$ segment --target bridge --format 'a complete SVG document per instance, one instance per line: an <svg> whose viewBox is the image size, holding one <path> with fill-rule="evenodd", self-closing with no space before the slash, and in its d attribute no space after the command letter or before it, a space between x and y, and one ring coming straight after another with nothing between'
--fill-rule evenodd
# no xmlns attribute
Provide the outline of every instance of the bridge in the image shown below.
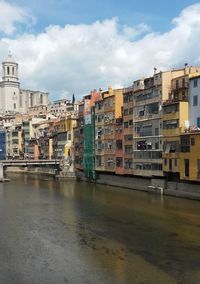
<svg viewBox="0 0 200 284"><path fill-rule="evenodd" d="M22 167L26 168L39 167L53 168L61 169L60 168L60 163L61 161L57 159L47 160L31 160L25 159L27 160L1 160L0 163L0 181L3 181L4 179L4 169L8 167ZM52 173L56 171L52 169ZM48 172L50 170L49 168Z"/></svg>
<svg viewBox="0 0 200 284"><path fill-rule="evenodd" d="M46 160L31 160L25 159L27 160L4 160L0 161L0 163L4 166L2 167L15 166L27 167L30 166L50 166L48 165L59 166L60 164L60 160L56 159Z"/></svg>

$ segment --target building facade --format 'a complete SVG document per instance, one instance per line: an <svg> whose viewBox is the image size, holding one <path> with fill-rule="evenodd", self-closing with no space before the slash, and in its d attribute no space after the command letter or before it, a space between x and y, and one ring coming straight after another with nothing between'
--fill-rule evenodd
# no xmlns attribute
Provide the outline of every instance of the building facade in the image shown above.
<svg viewBox="0 0 200 284"><path fill-rule="evenodd" d="M189 105L189 122L191 127L196 127L200 128L200 73L191 77L189 81L189 88L190 92Z"/></svg>

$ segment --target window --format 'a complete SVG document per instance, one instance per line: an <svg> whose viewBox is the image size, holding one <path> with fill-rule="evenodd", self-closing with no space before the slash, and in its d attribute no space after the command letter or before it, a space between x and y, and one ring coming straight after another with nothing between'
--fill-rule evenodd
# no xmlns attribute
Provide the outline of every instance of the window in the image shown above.
<svg viewBox="0 0 200 284"><path fill-rule="evenodd" d="M131 134L129 135L124 135L124 140L127 141L132 141L133 139L133 135Z"/></svg>
<svg viewBox="0 0 200 284"><path fill-rule="evenodd" d="M179 127L179 120L177 119L173 120L169 120L163 121L163 129L174 129Z"/></svg>
<svg viewBox="0 0 200 284"><path fill-rule="evenodd" d="M200 128L200 117L197 117L197 127Z"/></svg>
<svg viewBox="0 0 200 284"><path fill-rule="evenodd" d="M155 149L159 149L159 142L155 142Z"/></svg>
<svg viewBox="0 0 200 284"><path fill-rule="evenodd" d="M7 67L7 73L9 76L9 67Z"/></svg>
<svg viewBox="0 0 200 284"><path fill-rule="evenodd" d="M163 108L163 113L165 114L169 113L178 112L179 110L179 105L177 104L174 104L170 105L164 105Z"/></svg>
<svg viewBox="0 0 200 284"><path fill-rule="evenodd" d="M182 86L184 89L185 85L185 78L183 78L182 81Z"/></svg>
<svg viewBox="0 0 200 284"><path fill-rule="evenodd" d="M184 102L187 98L185 92L185 90L183 90L182 93L182 99Z"/></svg>
<svg viewBox="0 0 200 284"><path fill-rule="evenodd" d="M185 177L189 177L189 159L184 159L184 173Z"/></svg>
<svg viewBox="0 0 200 284"><path fill-rule="evenodd" d="M158 103L155 103L147 105L147 112L150 114L158 114L159 110L159 104Z"/></svg>
<svg viewBox="0 0 200 284"><path fill-rule="evenodd" d="M122 157L117 157L116 160L116 166L119 167L123 167L123 161Z"/></svg>
<svg viewBox="0 0 200 284"><path fill-rule="evenodd" d="M166 167L167 163L167 159L164 159L164 164Z"/></svg>
<svg viewBox="0 0 200 284"><path fill-rule="evenodd" d="M128 114L128 109L124 109L124 116L127 116Z"/></svg>
<svg viewBox="0 0 200 284"><path fill-rule="evenodd" d="M194 146L195 144L195 138L193 136L191 139L191 145Z"/></svg>
<svg viewBox="0 0 200 284"><path fill-rule="evenodd" d="M125 154L132 154L133 152L133 147L130 145L125 145Z"/></svg>
<svg viewBox="0 0 200 284"><path fill-rule="evenodd" d="M124 166L125 169L133 169L133 163L132 159L125 159Z"/></svg>
<svg viewBox="0 0 200 284"><path fill-rule="evenodd" d="M174 159L174 166L177 167L177 159Z"/></svg>
<svg viewBox="0 0 200 284"><path fill-rule="evenodd" d="M179 85L179 81L177 79L176 81L176 89L178 89Z"/></svg>
<svg viewBox="0 0 200 284"><path fill-rule="evenodd" d="M124 122L124 128L128 128L128 122Z"/></svg>
<svg viewBox="0 0 200 284"><path fill-rule="evenodd" d="M194 86L193 84L194 88L198 86L198 80L196 79L194 79L193 83L194 81Z"/></svg>
<svg viewBox="0 0 200 284"><path fill-rule="evenodd" d="M14 109L16 109L16 103L14 103Z"/></svg>
<svg viewBox="0 0 200 284"><path fill-rule="evenodd" d="M181 138L181 152L190 152L190 139L189 135L182 135Z"/></svg>
<svg viewBox="0 0 200 284"><path fill-rule="evenodd" d="M155 134L156 136L159 135L159 128L155 128Z"/></svg>
<svg viewBox="0 0 200 284"><path fill-rule="evenodd" d="M123 101L124 103L128 103L128 95L124 95Z"/></svg>
<svg viewBox="0 0 200 284"><path fill-rule="evenodd" d="M147 126L143 126L140 131L140 136L152 136L152 125L145 125Z"/></svg>
<svg viewBox="0 0 200 284"><path fill-rule="evenodd" d="M140 110L142 111L139 111L139 116L144 116L144 110Z"/></svg>
<svg viewBox="0 0 200 284"><path fill-rule="evenodd" d="M196 95L194 96L193 97L193 106L197 106L198 104L198 96Z"/></svg>
<svg viewBox="0 0 200 284"><path fill-rule="evenodd" d="M197 159L197 177L200 177L200 159Z"/></svg>

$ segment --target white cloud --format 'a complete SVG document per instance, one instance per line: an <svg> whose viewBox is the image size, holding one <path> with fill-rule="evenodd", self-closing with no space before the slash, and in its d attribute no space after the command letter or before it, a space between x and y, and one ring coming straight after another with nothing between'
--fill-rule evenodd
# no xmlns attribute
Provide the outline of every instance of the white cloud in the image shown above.
<svg viewBox="0 0 200 284"><path fill-rule="evenodd" d="M7 2L2 0L1 2L0 0L0 31L8 35L12 34L16 29L16 24L24 24L29 26L30 25L35 23L35 19L27 10L17 6L10 4Z"/></svg>
<svg viewBox="0 0 200 284"><path fill-rule="evenodd" d="M20 64L20 76L23 87L46 89L51 93L60 97L64 94L69 94L69 99L74 92L76 97L88 93L91 89L101 87L105 89L109 84L115 87L130 85L134 79L152 74L154 65L160 70L170 68L183 66L185 62L192 64L200 64L200 4L196 4L185 8L178 17L172 20L173 28L169 31L165 33L157 33L149 32L149 28L144 24L134 27L121 27L116 18L99 22L98 21L90 25L66 25L65 27L55 26L48 26L44 32L37 35L29 34L25 34L15 39L5 38L0 40L0 50L5 55L5 47L11 50Z"/></svg>

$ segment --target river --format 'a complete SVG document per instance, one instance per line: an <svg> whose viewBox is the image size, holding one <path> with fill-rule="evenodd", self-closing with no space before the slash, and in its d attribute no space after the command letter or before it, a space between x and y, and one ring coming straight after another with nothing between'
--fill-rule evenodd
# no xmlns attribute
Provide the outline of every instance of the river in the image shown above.
<svg viewBox="0 0 200 284"><path fill-rule="evenodd" d="M27 284L94 283L146 283L150 284L161 283L181 283L190 284L200 283L200 202L169 197L162 198L159 196L142 192L80 182L48 180L44 178L12 175L10 182L0 184L0 284Z"/></svg>

